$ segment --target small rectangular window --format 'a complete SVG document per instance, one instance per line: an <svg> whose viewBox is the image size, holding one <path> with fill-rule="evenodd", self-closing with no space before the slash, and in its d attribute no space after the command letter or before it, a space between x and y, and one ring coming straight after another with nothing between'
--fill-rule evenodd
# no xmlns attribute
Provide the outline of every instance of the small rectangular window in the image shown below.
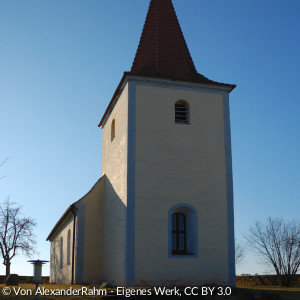
<svg viewBox="0 0 300 300"><path fill-rule="evenodd" d="M115 137L115 119L113 119L111 125L111 141L113 141Z"/></svg>
<svg viewBox="0 0 300 300"><path fill-rule="evenodd" d="M175 103L175 123L188 124L189 122L189 107L187 102L185 101L180 100Z"/></svg>
<svg viewBox="0 0 300 300"><path fill-rule="evenodd" d="M60 241L60 267L62 270L63 266L63 239L61 236Z"/></svg>
<svg viewBox="0 0 300 300"><path fill-rule="evenodd" d="M172 215L172 254L175 255L181 255L186 254L186 219L184 214L178 213L176 213Z"/></svg>

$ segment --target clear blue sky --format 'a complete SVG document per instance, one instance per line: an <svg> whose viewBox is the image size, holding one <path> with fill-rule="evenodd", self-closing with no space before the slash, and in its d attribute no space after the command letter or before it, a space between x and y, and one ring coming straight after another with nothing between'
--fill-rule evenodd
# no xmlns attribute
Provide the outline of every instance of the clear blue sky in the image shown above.
<svg viewBox="0 0 300 300"><path fill-rule="evenodd" d="M0 183L0 201L10 195L12 201L23 205L24 213L36 219L38 226L35 231L38 243L39 259L49 259L50 245L46 238L53 226L69 205L83 196L101 176L101 130L97 126L111 98L124 71L129 71L134 57L150 0L26 0L0 0L0 158L10 157L9 161L0 170L0 175L7 175ZM270 216L281 216L287 219L299 219L300 213L300 117L299 77L300 63L300 0L251 0L246 1L226 0L205 1L199 0L173 0L174 5L191 53L198 71L212 80L237 84L237 88L230 94L235 207L235 227L237 240L241 240L242 236L256 220L263 220ZM265 268L249 255L236 273L261 273ZM12 261L12 272L22 274L32 274L32 267L22 255ZM0 274L5 274L4 266L0 264ZM49 274L49 266L45 266L44 275Z"/></svg>

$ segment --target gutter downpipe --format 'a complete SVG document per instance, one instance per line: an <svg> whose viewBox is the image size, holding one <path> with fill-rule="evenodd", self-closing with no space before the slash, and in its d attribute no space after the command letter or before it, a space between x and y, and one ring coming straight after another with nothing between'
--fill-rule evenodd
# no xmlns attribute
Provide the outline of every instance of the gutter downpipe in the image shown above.
<svg viewBox="0 0 300 300"><path fill-rule="evenodd" d="M71 271L72 275L71 284L74 284L74 273L75 257L75 234L76 218L76 214L74 204L72 204L70 208L71 212L72 212L74 217L73 224L73 233L72 250L72 269Z"/></svg>

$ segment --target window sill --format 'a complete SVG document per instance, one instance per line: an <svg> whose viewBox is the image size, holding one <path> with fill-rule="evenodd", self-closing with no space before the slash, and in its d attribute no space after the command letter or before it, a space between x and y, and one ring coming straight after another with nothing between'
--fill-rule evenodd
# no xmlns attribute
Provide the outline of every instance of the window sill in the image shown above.
<svg viewBox="0 0 300 300"><path fill-rule="evenodd" d="M169 255L169 258L197 258L198 256L198 255L190 253L185 253L187 254L173 254Z"/></svg>
<svg viewBox="0 0 300 300"><path fill-rule="evenodd" d="M190 125L190 122L176 122L175 120L175 124L184 125Z"/></svg>

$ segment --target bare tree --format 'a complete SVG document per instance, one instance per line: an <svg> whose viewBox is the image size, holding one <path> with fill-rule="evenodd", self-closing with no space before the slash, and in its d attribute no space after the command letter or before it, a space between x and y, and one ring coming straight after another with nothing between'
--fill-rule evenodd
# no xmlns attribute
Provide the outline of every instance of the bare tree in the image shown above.
<svg viewBox="0 0 300 300"><path fill-rule="evenodd" d="M300 268L300 221L286 221L280 218L273 218L269 217L265 223L260 222L256 222L254 226L249 228L249 234L246 238L250 247L259 255L264 258L267 263L273 267L278 277L280 284L284 286L291 286L295 281L296 275Z"/></svg>
<svg viewBox="0 0 300 300"><path fill-rule="evenodd" d="M244 259L246 254L246 250L245 246L241 244L236 242L235 245L235 263L236 265L240 265Z"/></svg>
<svg viewBox="0 0 300 300"><path fill-rule="evenodd" d="M36 225L35 221L28 217L24 217L21 210L22 207L16 204L11 202L8 198L0 207L0 248L3 259L3 263L6 267L6 276L10 275L10 267L12 258L16 255L21 251L25 255L30 257L34 252L35 238L33 234L33 229Z"/></svg>

